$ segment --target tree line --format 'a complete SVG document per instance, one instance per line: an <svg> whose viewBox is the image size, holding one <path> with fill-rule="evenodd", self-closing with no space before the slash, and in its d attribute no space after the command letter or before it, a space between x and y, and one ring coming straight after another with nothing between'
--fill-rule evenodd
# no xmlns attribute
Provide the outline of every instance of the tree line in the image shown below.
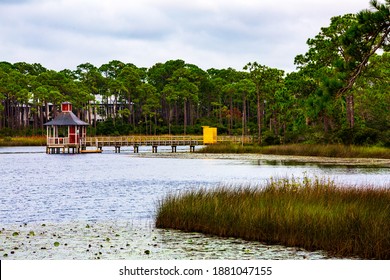
<svg viewBox="0 0 390 280"><path fill-rule="evenodd" d="M138 67L133 64L114 60L98 67L90 63L79 64L75 70L66 69L61 71L50 70L39 64L0 62L0 131L1 135L22 134L29 135L43 133L43 124L58 114L60 102L71 102L78 116L91 124L89 133L98 135L149 134L201 134L201 125L217 126L219 134L240 135L252 135L260 145L301 142L390 145L390 92L389 88L390 66L389 46L390 18L390 0L384 2L370 1L370 8L359 13L333 17L328 27L323 27L317 36L307 41L308 51L304 54L297 55L295 59L297 70L290 73L255 62L248 63L242 70L213 68L206 70L180 59L157 63L149 68Z"/></svg>

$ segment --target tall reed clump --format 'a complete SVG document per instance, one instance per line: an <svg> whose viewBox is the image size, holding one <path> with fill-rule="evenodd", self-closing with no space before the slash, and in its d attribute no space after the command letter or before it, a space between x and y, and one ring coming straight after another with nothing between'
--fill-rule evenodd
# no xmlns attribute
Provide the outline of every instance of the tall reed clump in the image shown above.
<svg viewBox="0 0 390 280"><path fill-rule="evenodd" d="M332 255L343 257L357 257L365 259L390 259L390 189L382 188L378 189L366 187L338 187L331 181L323 179L313 179L305 178L301 180L293 179L270 180L265 187L238 187L222 186L214 190L198 190L176 195L169 195L159 203L156 220L156 226L160 228L169 228L206 233L224 237L233 237L273 244L301 247L310 250L323 250Z"/></svg>

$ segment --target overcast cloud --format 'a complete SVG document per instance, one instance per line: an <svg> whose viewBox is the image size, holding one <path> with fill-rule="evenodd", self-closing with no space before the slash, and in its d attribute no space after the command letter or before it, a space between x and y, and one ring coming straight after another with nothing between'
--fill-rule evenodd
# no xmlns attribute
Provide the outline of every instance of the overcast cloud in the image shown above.
<svg viewBox="0 0 390 280"><path fill-rule="evenodd" d="M53 70L76 69L77 65L88 62L98 66L113 60L133 63L139 67L150 67L158 62L164 62L170 59L181 59L197 65L203 69L232 67L240 71L246 63L256 61L267 66L279 68L289 72L295 69L293 62L296 55L307 52L306 40L317 35L321 27L329 25L331 17L348 13L353 13L369 8L369 0L274 0L270 1L260 0L141 0L137 1L125 0L0 0L0 61L38 63Z"/></svg>

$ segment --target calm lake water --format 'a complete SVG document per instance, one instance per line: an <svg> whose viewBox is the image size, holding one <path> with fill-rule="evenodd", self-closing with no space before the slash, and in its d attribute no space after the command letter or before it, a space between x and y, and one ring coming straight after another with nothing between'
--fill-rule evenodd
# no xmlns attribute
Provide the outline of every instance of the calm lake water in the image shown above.
<svg viewBox="0 0 390 280"><path fill-rule="evenodd" d="M211 188L224 184L257 184L266 182L271 177L275 178L289 176L302 177L306 175L332 178L351 184L362 184L367 183L381 186L389 182L389 168L383 168L348 166L322 166L310 164L300 165L292 165L271 161L262 161L215 159L149 158L135 155L130 151L117 154L107 148L102 154L65 155L49 155L42 153L43 147L19 147L17 148L0 148L0 162L1 166L0 181L1 190L0 199L0 220L2 224L25 223L46 221L63 222L78 220L104 221L109 220L152 220L155 214L156 204L167 194L195 188Z"/></svg>
<svg viewBox="0 0 390 280"><path fill-rule="evenodd" d="M298 177L309 176L329 177L335 180L350 184L371 184L375 186L389 186L390 176L389 168L349 166L336 166L309 164L294 165L273 160L215 159L151 157L145 156L149 149L141 150L140 154L133 154L130 149L116 155L112 149L105 149L102 154L64 155L48 155L44 153L44 147L16 147L14 148L0 148L0 218L1 226L35 223L68 223L79 221L101 223L114 221L147 224L152 228L157 204L166 194L181 192L196 188L214 188L222 184L235 185L244 183L254 185L264 183L271 178L290 176ZM178 151L187 151L187 146Z"/></svg>

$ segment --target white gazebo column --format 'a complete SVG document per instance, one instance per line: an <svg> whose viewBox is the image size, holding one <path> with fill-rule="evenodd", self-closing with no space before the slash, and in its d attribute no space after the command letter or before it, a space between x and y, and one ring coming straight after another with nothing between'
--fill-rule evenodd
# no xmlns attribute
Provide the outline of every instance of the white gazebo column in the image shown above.
<svg viewBox="0 0 390 280"><path fill-rule="evenodd" d="M67 128L67 136L66 136L68 139L68 143L70 143L71 135L70 137L71 133L71 129L69 125Z"/></svg>
<svg viewBox="0 0 390 280"><path fill-rule="evenodd" d="M54 142L56 142L56 140L58 137L58 131L57 126L52 126L53 132L53 136L52 137L54 138Z"/></svg>
<svg viewBox="0 0 390 280"><path fill-rule="evenodd" d="M50 149L49 147L50 143L49 141L50 137L49 126L45 127L47 128L47 136L46 149L46 153L48 154L50 153Z"/></svg>

